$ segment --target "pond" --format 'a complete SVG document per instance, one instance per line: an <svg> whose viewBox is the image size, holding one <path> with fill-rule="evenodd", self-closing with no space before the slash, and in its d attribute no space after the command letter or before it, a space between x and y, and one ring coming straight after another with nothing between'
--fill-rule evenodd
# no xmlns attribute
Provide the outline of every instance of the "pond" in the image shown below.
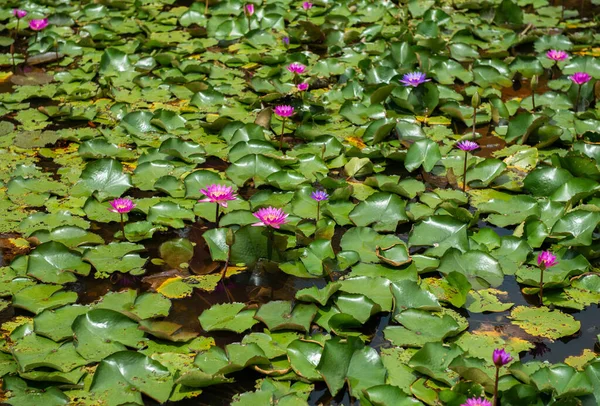
<svg viewBox="0 0 600 406"><path fill-rule="evenodd" d="M14 406L117 405L447 406L584 406L600 404L599 310L600 298L600 114L596 100L600 95L600 0L313 0L179 0L5 1L0 10L0 403Z"/></svg>

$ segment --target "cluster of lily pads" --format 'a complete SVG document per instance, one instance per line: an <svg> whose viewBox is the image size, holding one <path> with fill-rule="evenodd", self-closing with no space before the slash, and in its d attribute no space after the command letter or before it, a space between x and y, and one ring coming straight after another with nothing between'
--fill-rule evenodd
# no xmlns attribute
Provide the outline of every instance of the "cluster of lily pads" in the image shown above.
<svg viewBox="0 0 600 406"><path fill-rule="evenodd" d="M0 374L3 384L2 402L12 405L109 405L192 402L217 403L209 396L213 387L240 388L232 383L260 374L254 389L233 395L224 405L293 405L317 404L494 406L593 405L600 403L600 361L593 347L557 363L519 360L529 351L557 340L576 340L582 326L573 313L600 304L600 233L600 122L594 89L599 76L597 21L549 0L425 0L391 1L345 0L304 2L287 0L222 1L128 0L93 2L8 2L0 6L0 296ZM505 288L518 283L522 295L510 296Z"/></svg>

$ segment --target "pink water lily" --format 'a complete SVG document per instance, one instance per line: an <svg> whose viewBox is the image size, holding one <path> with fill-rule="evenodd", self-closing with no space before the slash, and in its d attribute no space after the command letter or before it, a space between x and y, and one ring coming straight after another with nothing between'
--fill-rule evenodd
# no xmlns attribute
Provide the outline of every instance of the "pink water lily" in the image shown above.
<svg viewBox="0 0 600 406"><path fill-rule="evenodd" d="M256 218L260 220L259 222L252 224L252 226L268 226L277 229L279 229L281 225L285 223L288 216L282 209L276 208L269 206L270 207L260 209L253 214Z"/></svg>
<svg viewBox="0 0 600 406"><path fill-rule="evenodd" d="M537 260L537 262L539 267L549 268L558 264L556 257L552 252L548 251L543 251L538 255Z"/></svg>
<svg viewBox="0 0 600 406"><path fill-rule="evenodd" d="M27 11L19 9L14 9L13 8L12 13L17 19L25 18L24 17L28 14Z"/></svg>
<svg viewBox="0 0 600 406"><path fill-rule="evenodd" d="M46 18L42 19L34 19L29 22L29 28L35 31L40 31L44 29L48 26L48 20L49 19Z"/></svg>
<svg viewBox="0 0 600 406"><path fill-rule="evenodd" d="M404 84L405 86L409 86L416 87L423 83L427 82L431 80L426 78L426 74L421 72L416 71L409 73L405 74L400 82Z"/></svg>
<svg viewBox="0 0 600 406"><path fill-rule="evenodd" d="M216 203L221 206L225 208L228 206L228 201L236 200L236 195L233 191L233 188L228 186L217 184L212 184L205 188L199 191L207 197L197 202L205 202Z"/></svg>
<svg viewBox="0 0 600 406"><path fill-rule="evenodd" d="M294 111L294 107L287 105L278 105L280 106L276 106L274 110L275 114L281 117L289 117L293 115Z"/></svg>
<svg viewBox="0 0 600 406"><path fill-rule="evenodd" d="M569 75L569 79L573 81L576 84L581 86L582 85L586 83L592 79L591 75L585 72L577 72L570 76Z"/></svg>
<svg viewBox="0 0 600 406"><path fill-rule="evenodd" d="M566 60L569 56L567 52L560 50L549 50L546 54L547 57L552 60L557 61L561 61Z"/></svg>
<svg viewBox="0 0 600 406"><path fill-rule="evenodd" d="M300 83L297 85L297 89L300 91L304 91L308 90L309 86L309 84L307 83Z"/></svg>
<svg viewBox="0 0 600 406"><path fill-rule="evenodd" d="M456 143L456 147L464 151L471 151L476 149L480 147L479 146L478 144L472 141L466 140L462 141L460 141Z"/></svg>
<svg viewBox="0 0 600 406"><path fill-rule="evenodd" d="M110 211L121 214L127 213L131 211L132 209L136 207L136 206L131 199L125 198L118 198L110 202L111 207L113 208L109 208Z"/></svg>
<svg viewBox="0 0 600 406"><path fill-rule="evenodd" d="M313 4L310 2L304 1L306 2L303 2L302 6L304 10L308 10L313 7Z"/></svg>
<svg viewBox="0 0 600 406"><path fill-rule="evenodd" d="M461 406L492 406L491 402L487 400L484 398L469 398L471 399L467 399L466 403L461 404Z"/></svg>
<svg viewBox="0 0 600 406"><path fill-rule="evenodd" d="M250 3L245 6L245 12L248 16L252 16L253 15L255 11L255 5Z"/></svg>
<svg viewBox="0 0 600 406"><path fill-rule="evenodd" d="M507 352L503 349L495 349L493 352L493 361L496 366L499 367L503 366L507 364L513 360L512 356Z"/></svg>
<svg viewBox="0 0 600 406"><path fill-rule="evenodd" d="M287 68L287 70L295 74L301 74L305 72L306 70L306 66L300 63L294 62L295 63L291 63Z"/></svg>

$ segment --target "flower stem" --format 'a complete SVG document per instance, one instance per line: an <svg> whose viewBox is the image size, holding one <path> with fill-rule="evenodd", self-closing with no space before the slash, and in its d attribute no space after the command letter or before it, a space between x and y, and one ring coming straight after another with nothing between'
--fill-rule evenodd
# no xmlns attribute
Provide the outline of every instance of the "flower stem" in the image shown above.
<svg viewBox="0 0 600 406"><path fill-rule="evenodd" d="M498 396L498 389L499 373L500 367L496 366L495 381L494 389L493 406L497 406Z"/></svg>
<svg viewBox="0 0 600 406"><path fill-rule="evenodd" d="M208 14L209 2L209 0L206 0L205 3L205 15Z"/></svg>
<svg viewBox="0 0 600 406"><path fill-rule="evenodd" d="M125 239L124 221L124 214L122 213L120 213L120 218L121 228L123 235L123 239Z"/></svg>
<svg viewBox="0 0 600 406"><path fill-rule="evenodd" d="M463 180L462 191L465 192L466 188L466 178L467 164L467 160L468 154L466 150L465 152L464 162L463 173Z"/></svg>
<svg viewBox="0 0 600 406"><path fill-rule="evenodd" d="M476 129L476 118L477 108L475 105L473 108L473 131L472 129L473 135L473 139L475 139Z"/></svg>
<svg viewBox="0 0 600 406"><path fill-rule="evenodd" d="M575 108L575 112L578 112L579 110L579 102L581 93L581 89L582 85L580 84L578 88L578 91L576 101Z"/></svg>
<svg viewBox="0 0 600 406"><path fill-rule="evenodd" d="M320 201L317 201L317 208L316 219L316 223L318 223L320 216Z"/></svg>
<svg viewBox="0 0 600 406"><path fill-rule="evenodd" d="M532 88L532 111L535 111L536 110L535 97L535 89Z"/></svg>
<svg viewBox="0 0 600 406"><path fill-rule="evenodd" d="M219 224L219 205L217 202L216 207L215 223L218 228Z"/></svg>
<svg viewBox="0 0 600 406"><path fill-rule="evenodd" d="M267 259L270 261L272 259L272 255L274 239L274 230L272 227L268 227L268 231L267 250Z"/></svg>
<svg viewBox="0 0 600 406"><path fill-rule="evenodd" d="M281 151L283 148L283 139L285 128L286 117L283 117L282 126L282 128L280 138L280 144L279 146Z"/></svg>
<svg viewBox="0 0 600 406"><path fill-rule="evenodd" d="M14 34L14 41L12 45L11 43L11 49L10 47L11 52L13 69L13 72L16 73L16 69L14 53L15 44L18 38L18 34L20 19L17 19L17 23Z"/></svg>
<svg viewBox="0 0 600 406"><path fill-rule="evenodd" d="M543 280L545 267L542 265L540 268L540 275L539 294L539 305L542 306L543 306Z"/></svg>

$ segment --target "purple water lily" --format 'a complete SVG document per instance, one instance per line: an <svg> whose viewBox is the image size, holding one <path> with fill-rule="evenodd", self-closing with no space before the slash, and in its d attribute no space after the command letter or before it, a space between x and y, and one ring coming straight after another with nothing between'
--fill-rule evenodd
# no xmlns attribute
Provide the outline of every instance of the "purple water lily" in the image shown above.
<svg viewBox="0 0 600 406"><path fill-rule="evenodd" d="M471 151L476 149L480 147L479 146L478 144L472 141L466 140L462 141L460 141L456 143L456 147L464 151Z"/></svg>
<svg viewBox="0 0 600 406"><path fill-rule="evenodd" d="M416 87L423 83L427 82L431 80L426 78L426 74L421 72L416 71L409 73L405 74L400 82L404 84L406 86L411 86Z"/></svg>

